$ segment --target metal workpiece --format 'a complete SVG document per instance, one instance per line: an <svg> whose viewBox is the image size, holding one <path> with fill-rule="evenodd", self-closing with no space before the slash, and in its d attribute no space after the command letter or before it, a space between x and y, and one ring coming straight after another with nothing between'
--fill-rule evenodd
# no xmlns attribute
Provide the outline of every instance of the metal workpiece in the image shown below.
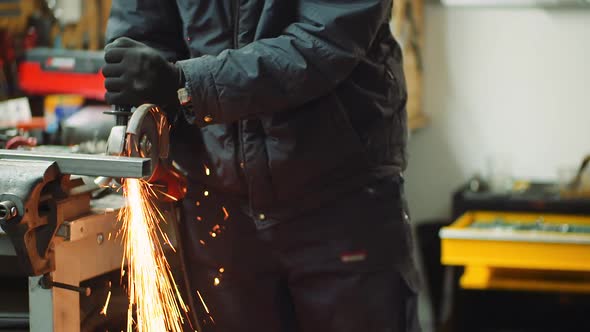
<svg viewBox="0 0 590 332"><path fill-rule="evenodd" d="M147 158L81 154L61 153L53 153L29 151L9 150L0 149L0 159L15 160L35 160L55 162L62 174L71 174L93 176L101 176L117 178L141 178L150 175L152 170L151 160Z"/></svg>

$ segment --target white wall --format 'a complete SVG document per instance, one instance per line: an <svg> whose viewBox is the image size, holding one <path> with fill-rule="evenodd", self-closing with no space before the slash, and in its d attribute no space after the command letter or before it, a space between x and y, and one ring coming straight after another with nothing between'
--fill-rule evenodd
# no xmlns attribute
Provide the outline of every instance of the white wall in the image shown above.
<svg viewBox="0 0 590 332"><path fill-rule="evenodd" d="M452 191L477 171L485 174L487 158L508 159L512 174L518 177L550 179L556 177L557 169L564 166L577 166L583 155L590 152L590 9L520 9L452 8L431 4L426 7L426 47L424 51L425 83L424 99L425 111L431 118L430 126L413 134L409 145L410 165L406 175L408 196L415 221L449 216Z"/></svg>

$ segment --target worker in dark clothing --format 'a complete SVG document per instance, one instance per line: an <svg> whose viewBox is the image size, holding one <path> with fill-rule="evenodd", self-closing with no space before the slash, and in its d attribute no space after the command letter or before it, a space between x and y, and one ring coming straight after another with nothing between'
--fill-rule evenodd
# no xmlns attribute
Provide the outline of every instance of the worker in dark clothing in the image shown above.
<svg viewBox="0 0 590 332"><path fill-rule="evenodd" d="M417 279L412 254L411 234L404 203L402 171L406 168L406 93L400 49L388 28L392 0L218 0L212 1L164 0L113 0L107 32L104 73L107 103L121 105L158 104L164 108L172 124L171 155L188 176L188 192L183 204L182 238L191 290L201 311L205 332L286 332L387 332L418 331L416 304Z"/></svg>

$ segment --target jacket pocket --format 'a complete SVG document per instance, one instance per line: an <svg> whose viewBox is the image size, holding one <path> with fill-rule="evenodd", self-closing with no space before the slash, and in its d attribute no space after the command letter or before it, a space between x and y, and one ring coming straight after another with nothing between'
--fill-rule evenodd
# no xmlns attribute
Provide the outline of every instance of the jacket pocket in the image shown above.
<svg viewBox="0 0 590 332"><path fill-rule="evenodd" d="M365 143L360 133L353 124L349 113L346 106L340 101L336 95L332 95L331 98L334 99L334 104L338 106L333 108L332 111L333 123L337 130L343 135L344 141L349 142L352 144L350 148L363 153L367 152Z"/></svg>
<svg viewBox="0 0 590 332"><path fill-rule="evenodd" d="M344 114L341 106L334 96L328 95L307 104L301 108L261 118L266 136L265 141L272 181L278 200L288 201L302 194L326 189L326 186L340 183L346 178L357 173L359 169L366 166L364 149L359 139Z"/></svg>
<svg viewBox="0 0 590 332"><path fill-rule="evenodd" d="M407 163L406 148L409 136L409 132L407 126L407 111L406 107L408 97L407 88L401 55L401 51L395 41L392 41L391 51L385 62L385 68L387 79L389 86L388 101L393 111L393 116L392 127L390 132L392 136L390 140L393 163L400 165L402 169L405 169Z"/></svg>

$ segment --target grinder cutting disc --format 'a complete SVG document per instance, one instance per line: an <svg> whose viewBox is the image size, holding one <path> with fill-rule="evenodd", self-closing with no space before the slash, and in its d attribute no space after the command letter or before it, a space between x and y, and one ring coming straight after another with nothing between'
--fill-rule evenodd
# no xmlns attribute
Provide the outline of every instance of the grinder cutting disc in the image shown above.
<svg viewBox="0 0 590 332"><path fill-rule="evenodd" d="M167 153L163 153L167 148L167 140L168 126L165 115L154 105L146 104L137 108L133 113L130 119L127 127L126 150L127 154L132 157L141 157L151 159L151 174L144 179L149 180L153 177L160 162L160 157L167 157Z"/></svg>

